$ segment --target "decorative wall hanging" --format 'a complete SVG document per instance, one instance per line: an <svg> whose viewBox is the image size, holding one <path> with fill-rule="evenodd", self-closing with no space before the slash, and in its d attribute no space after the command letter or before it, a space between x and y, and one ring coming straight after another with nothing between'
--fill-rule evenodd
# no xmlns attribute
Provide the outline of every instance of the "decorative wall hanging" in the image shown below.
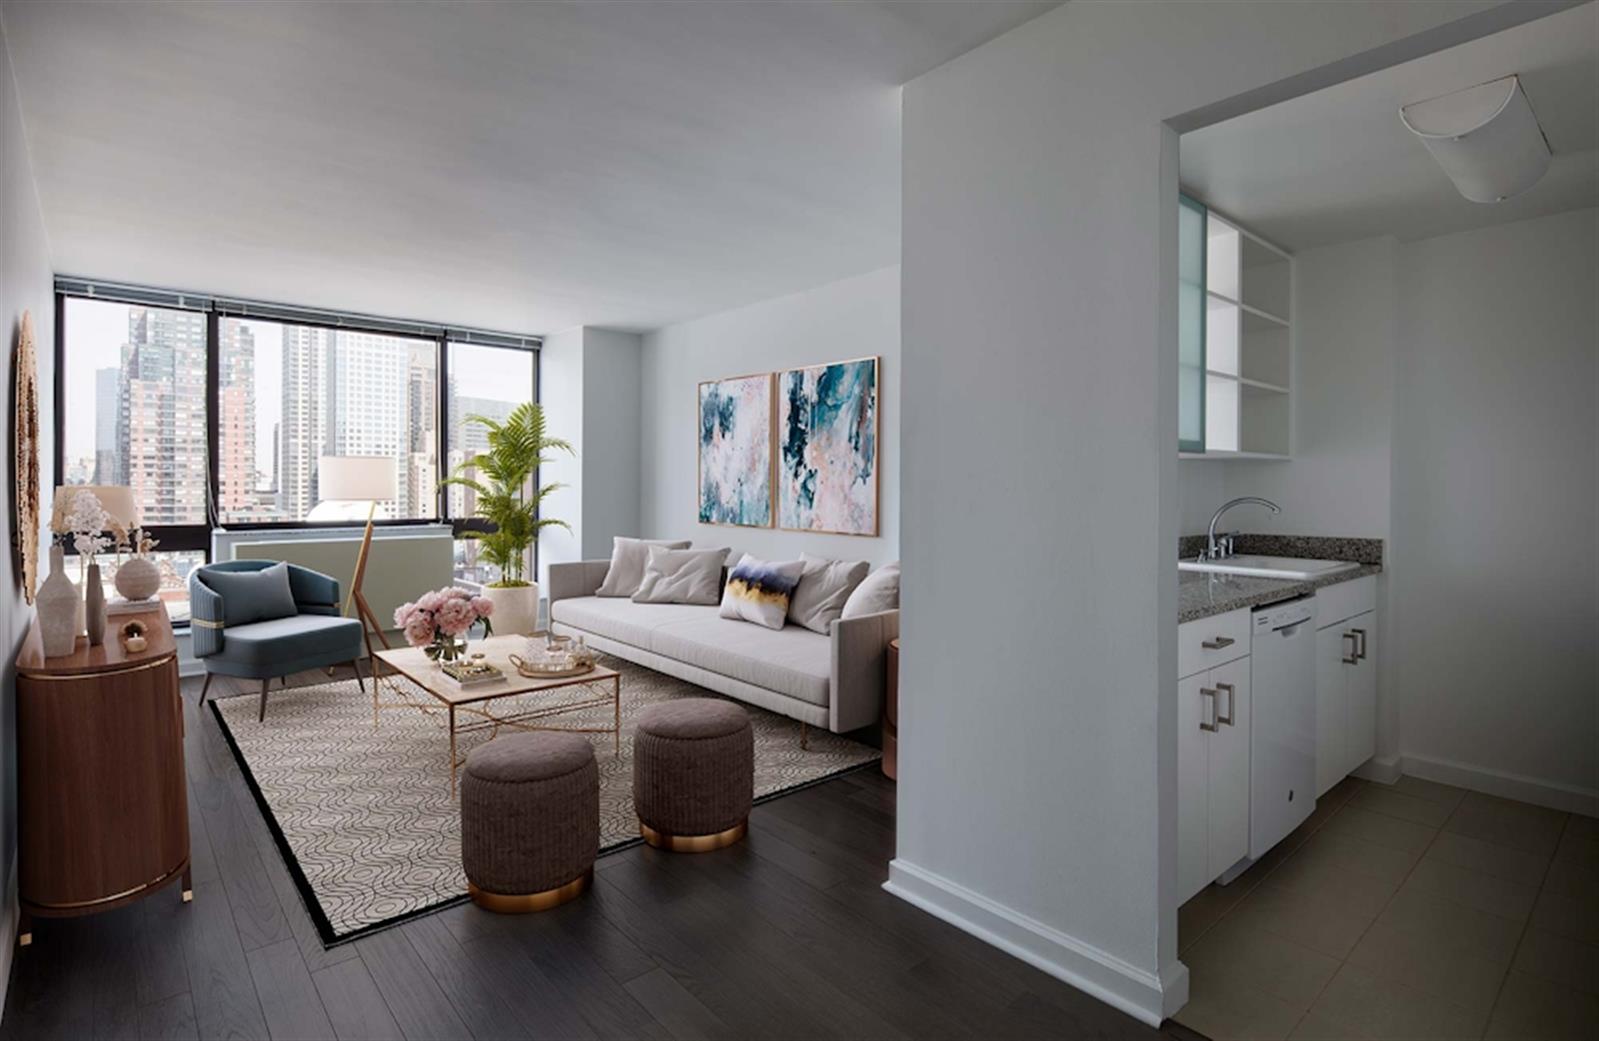
<svg viewBox="0 0 1599 1041"><path fill-rule="evenodd" d="M37 378L33 326L30 312L23 311L15 363L15 423L14 438L15 512L13 535L18 562L17 570L26 603L30 605L35 602L37 582L39 523L39 435Z"/></svg>
<svg viewBox="0 0 1599 1041"><path fill-rule="evenodd" d="M772 377L769 373L702 382L698 388L699 443L698 452L699 523L767 527L772 525Z"/></svg>
<svg viewBox="0 0 1599 1041"><path fill-rule="evenodd" d="M779 450L777 488L778 526L784 529L875 536L879 533L879 468L878 357L787 370L779 374L777 428Z"/></svg>

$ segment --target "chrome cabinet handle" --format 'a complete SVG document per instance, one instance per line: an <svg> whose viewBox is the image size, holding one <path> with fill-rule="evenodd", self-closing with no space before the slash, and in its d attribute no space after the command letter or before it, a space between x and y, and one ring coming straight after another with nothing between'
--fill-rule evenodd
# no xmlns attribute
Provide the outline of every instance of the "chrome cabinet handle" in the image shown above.
<svg viewBox="0 0 1599 1041"><path fill-rule="evenodd" d="M1358 648L1356 652L1357 659L1364 660L1367 658L1367 631L1358 627L1350 631L1358 638Z"/></svg>
<svg viewBox="0 0 1599 1041"><path fill-rule="evenodd" d="M1236 689L1234 684L1217 682L1216 686L1218 690L1226 690L1228 697L1226 716L1217 715L1217 723L1230 726L1235 725L1235 711Z"/></svg>
<svg viewBox="0 0 1599 1041"><path fill-rule="evenodd" d="M1199 724L1200 730L1216 733L1219 729L1217 722L1216 700L1217 690L1201 687L1200 692L1202 697L1208 696L1211 700L1212 717L1213 722L1207 724L1204 720L1204 710L1202 704L1201 719Z"/></svg>
<svg viewBox="0 0 1599 1041"><path fill-rule="evenodd" d="M1223 636L1219 636L1211 640L1206 640L1202 641L1202 648L1212 650L1223 649L1232 645L1236 642L1235 639Z"/></svg>
<svg viewBox="0 0 1599 1041"><path fill-rule="evenodd" d="M1354 631L1347 631L1342 634L1342 639L1348 641L1350 645L1350 649L1347 655L1341 658L1344 664L1357 664L1360 659L1358 651L1358 639Z"/></svg>

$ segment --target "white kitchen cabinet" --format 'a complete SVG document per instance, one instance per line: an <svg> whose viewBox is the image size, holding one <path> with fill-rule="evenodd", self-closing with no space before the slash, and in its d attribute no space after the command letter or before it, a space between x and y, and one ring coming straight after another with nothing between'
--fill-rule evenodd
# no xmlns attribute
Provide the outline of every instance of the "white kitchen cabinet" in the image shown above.
<svg viewBox="0 0 1599 1041"><path fill-rule="evenodd" d="M1350 617L1337 619L1317 630L1316 704L1317 728L1316 781L1318 797L1375 755L1376 707L1376 665L1377 633L1375 609L1368 609Z"/></svg>
<svg viewBox="0 0 1599 1041"><path fill-rule="evenodd" d="M1178 877L1181 901L1189 898L1248 854L1250 815L1250 704L1247 611L1239 640L1217 635L1239 629L1230 615L1180 625L1179 638L1196 644L1226 642L1233 660L1216 663L1178 680Z"/></svg>

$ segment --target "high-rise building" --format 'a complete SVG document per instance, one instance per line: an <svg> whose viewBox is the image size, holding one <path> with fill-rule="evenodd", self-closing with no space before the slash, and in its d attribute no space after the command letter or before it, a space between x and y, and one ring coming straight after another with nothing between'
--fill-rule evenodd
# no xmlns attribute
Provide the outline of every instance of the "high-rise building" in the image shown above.
<svg viewBox="0 0 1599 1041"><path fill-rule="evenodd" d="M391 517L432 516L437 477L433 459L436 371L430 344L417 347L407 339L355 331L283 326L282 407L278 439L277 480L279 506L287 519L303 519L321 499L315 477L318 458L325 455L383 455L396 460L397 498L379 505Z"/></svg>
<svg viewBox="0 0 1599 1041"><path fill-rule="evenodd" d="M315 479L318 458L324 454L325 428L324 398L331 333L325 330L301 326L283 326L282 332L281 415L278 438L277 481L279 509L287 520L302 520L318 501Z"/></svg>
<svg viewBox="0 0 1599 1041"><path fill-rule="evenodd" d="M122 350L115 445L122 450L114 466L114 483L132 486L146 525L204 524L207 520L206 427L206 322L203 315L193 312L134 307L129 309L129 337Z"/></svg>
<svg viewBox="0 0 1599 1041"><path fill-rule="evenodd" d="M92 484L113 484L117 478L118 444L118 417L120 394L121 370L115 367L95 369L95 415L94 464Z"/></svg>
<svg viewBox="0 0 1599 1041"><path fill-rule="evenodd" d="M466 460L488 449L487 431L481 424L467 421L467 417L477 415L502 423L517 406L518 402L456 395L452 380L450 410L454 431L448 463L451 475ZM448 487L450 513L451 517L470 517L475 511L475 492L457 484Z"/></svg>
<svg viewBox="0 0 1599 1041"><path fill-rule="evenodd" d="M221 509L230 519L264 519L257 516L255 450L255 344L253 331L246 322L220 322L219 384L217 398L219 439L218 496Z"/></svg>

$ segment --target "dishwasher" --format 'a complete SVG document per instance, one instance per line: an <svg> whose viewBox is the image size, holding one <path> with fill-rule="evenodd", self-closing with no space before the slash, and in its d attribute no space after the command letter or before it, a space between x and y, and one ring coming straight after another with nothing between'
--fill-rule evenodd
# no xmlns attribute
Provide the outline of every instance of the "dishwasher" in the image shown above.
<svg viewBox="0 0 1599 1041"><path fill-rule="evenodd" d="M1250 802L1249 859L1257 860L1307 818L1314 808L1316 735L1315 687L1316 603L1314 594L1253 609L1251 623L1251 663Z"/></svg>

